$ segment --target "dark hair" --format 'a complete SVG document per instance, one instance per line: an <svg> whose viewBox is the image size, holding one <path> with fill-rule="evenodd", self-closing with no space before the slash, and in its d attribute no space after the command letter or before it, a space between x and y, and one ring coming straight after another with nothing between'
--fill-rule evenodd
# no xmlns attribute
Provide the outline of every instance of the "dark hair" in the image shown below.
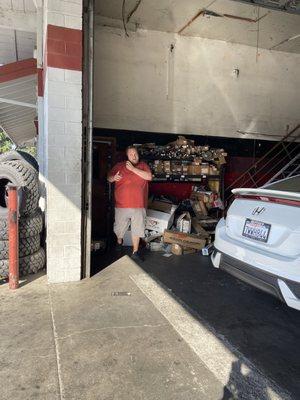
<svg viewBox="0 0 300 400"><path fill-rule="evenodd" d="M128 145L130 146L127 146L125 151L126 153L127 154L129 150L133 149L136 150L137 153L139 154L137 147L133 145Z"/></svg>

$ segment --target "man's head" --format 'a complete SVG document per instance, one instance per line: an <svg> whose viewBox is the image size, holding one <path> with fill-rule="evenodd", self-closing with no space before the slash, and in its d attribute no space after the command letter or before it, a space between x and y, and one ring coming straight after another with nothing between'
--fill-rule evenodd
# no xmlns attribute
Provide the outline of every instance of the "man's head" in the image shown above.
<svg viewBox="0 0 300 400"><path fill-rule="evenodd" d="M126 150L126 154L129 161L134 165L138 164L139 160L139 156L137 148L133 146L128 146Z"/></svg>

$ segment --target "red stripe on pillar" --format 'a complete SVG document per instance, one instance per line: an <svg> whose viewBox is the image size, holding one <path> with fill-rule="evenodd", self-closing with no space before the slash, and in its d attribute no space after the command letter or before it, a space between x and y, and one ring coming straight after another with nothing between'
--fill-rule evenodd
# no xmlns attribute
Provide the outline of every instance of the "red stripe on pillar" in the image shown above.
<svg viewBox="0 0 300 400"><path fill-rule="evenodd" d="M58 26L52 25L49 24L47 30L49 40L50 39L58 40L62 40L66 42L69 42L81 44L82 42L82 30L76 29L67 28Z"/></svg>
<svg viewBox="0 0 300 400"><path fill-rule="evenodd" d="M38 78L38 95L39 97L43 97L44 93L44 83L43 68L37 68Z"/></svg>
<svg viewBox="0 0 300 400"><path fill-rule="evenodd" d="M47 62L48 60L48 67L51 67L64 69L81 71L82 69L82 62L81 58L68 56L69 55L51 54L48 53Z"/></svg>
<svg viewBox="0 0 300 400"><path fill-rule="evenodd" d="M45 64L51 67L65 69L82 71L82 31L80 30L61 27L52 25L48 25L47 30L47 37L45 53Z"/></svg>

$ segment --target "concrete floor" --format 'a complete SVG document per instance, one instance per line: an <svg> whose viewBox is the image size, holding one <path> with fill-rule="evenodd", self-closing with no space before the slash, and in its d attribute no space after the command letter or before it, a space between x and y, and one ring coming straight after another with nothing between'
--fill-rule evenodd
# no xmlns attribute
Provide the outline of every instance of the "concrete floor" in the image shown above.
<svg viewBox="0 0 300 400"><path fill-rule="evenodd" d="M115 400L232 399L258 399L262 400L300 398L299 359L299 337L300 315L271 298L210 267L206 258L195 255L165 258L160 254L151 253L140 267L125 256L90 279L78 283L57 285L47 285L45 275L34 276L15 292L10 292L5 284L0 287L0 307L1 311L0 328L0 377L2 384L1 399L88 399Z"/></svg>
<svg viewBox="0 0 300 400"><path fill-rule="evenodd" d="M173 256L169 259L162 257L158 254L151 253L145 262L141 265L145 272L151 274L161 284L172 290L172 294L180 301L184 303L196 317L206 322L217 335L227 341L262 372L267 377L289 393L293 399L300 399L300 312L290 308L275 298L258 290L211 266L209 258L195 255Z"/></svg>

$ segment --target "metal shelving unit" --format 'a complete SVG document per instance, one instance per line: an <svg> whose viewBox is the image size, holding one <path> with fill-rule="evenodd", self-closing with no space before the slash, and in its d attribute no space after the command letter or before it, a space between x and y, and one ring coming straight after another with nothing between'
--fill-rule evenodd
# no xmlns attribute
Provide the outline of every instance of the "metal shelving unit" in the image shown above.
<svg viewBox="0 0 300 400"><path fill-rule="evenodd" d="M224 168L225 167L221 166L219 175L202 174L196 175L180 174L168 173L170 174L163 173L165 174L153 174L153 178L152 182L155 183L193 183L198 184L206 180L218 180L220 183L219 194L221 199L224 205L224 194L225 190L224 185ZM147 159L146 161L151 161ZM169 161L174 161L173 159Z"/></svg>
<svg viewBox="0 0 300 400"><path fill-rule="evenodd" d="M153 180L153 182L200 182L204 179L221 180L221 176L219 175L214 175L204 174L196 175L176 174L171 173L169 174L155 174Z"/></svg>

